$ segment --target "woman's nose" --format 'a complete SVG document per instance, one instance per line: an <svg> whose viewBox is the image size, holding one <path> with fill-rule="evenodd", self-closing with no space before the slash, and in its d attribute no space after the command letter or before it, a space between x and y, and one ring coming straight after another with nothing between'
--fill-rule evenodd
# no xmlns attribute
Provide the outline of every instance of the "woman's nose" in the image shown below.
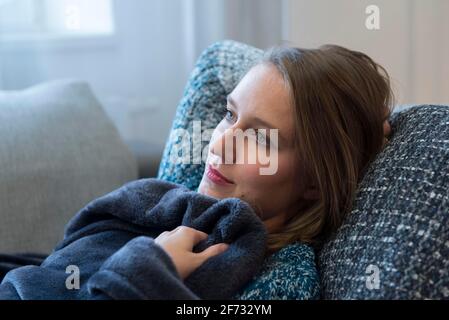
<svg viewBox="0 0 449 320"><path fill-rule="evenodd" d="M227 129L211 141L210 150L211 153L216 156L221 163L227 164L231 164L235 163L236 158L235 149L236 151L235 144L235 140L232 129Z"/></svg>

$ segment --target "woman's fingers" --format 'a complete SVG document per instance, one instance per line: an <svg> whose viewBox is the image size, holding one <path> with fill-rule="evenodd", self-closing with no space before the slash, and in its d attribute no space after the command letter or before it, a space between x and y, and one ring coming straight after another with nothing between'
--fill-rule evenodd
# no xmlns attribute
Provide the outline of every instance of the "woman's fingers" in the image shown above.
<svg viewBox="0 0 449 320"><path fill-rule="evenodd" d="M192 250L195 245L208 237L207 233L185 226L181 226L169 232L162 232L155 240L155 242L162 247L172 260L181 278L185 279L189 274L195 270L208 259L225 251L229 246L225 244L217 244L210 247L199 253L193 253Z"/></svg>
<svg viewBox="0 0 449 320"><path fill-rule="evenodd" d="M191 249L197 244L203 240L207 239L208 235L207 233L185 226L179 226L172 232L179 232L184 240L184 244L187 245ZM213 256L217 255L225 251L228 247L228 245L224 243L219 243L221 244L216 244L209 247L203 251L197 254L200 258L202 262Z"/></svg>
<svg viewBox="0 0 449 320"><path fill-rule="evenodd" d="M222 253L228 249L229 245L228 245L224 243L219 243L221 244L216 244L211 246L199 253L197 253L192 255L193 260L192 258L191 273L199 267L209 259L213 257Z"/></svg>
<svg viewBox="0 0 449 320"><path fill-rule="evenodd" d="M201 241L207 239L208 235L208 234L198 230L189 227L183 226L177 228L178 232L182 233L185 238L187 242L192 248Z"/></svg>
<svg viewBox="0 0 449 320"><path fill-rule="evenodd" d="M224 252L228 249L229 245L224 243L221 243L210 246L203 251L197 254L201 260L201 263L203 263L208 259L212 257L220 254Z"/></svg>
<svg viewBox="0 0 449 320"><path fill-rule="evenodd" d="M170 233L174 231L166 231L162 232L161 234L159 234L158 238L161 239L165 238L170 234L172 234Z"/></svg>

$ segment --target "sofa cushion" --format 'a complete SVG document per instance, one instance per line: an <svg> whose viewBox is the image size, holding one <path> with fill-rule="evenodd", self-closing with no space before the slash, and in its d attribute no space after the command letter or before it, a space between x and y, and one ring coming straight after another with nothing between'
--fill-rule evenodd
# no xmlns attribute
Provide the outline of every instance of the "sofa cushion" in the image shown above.
<svg viewBox="0 0 449 320"><path fill-rule="evenodd" d="M0 91L0 203L0 252L6 253L19 252L36 252L49 253L62 238L65 225L72 216L89 201L114 189L126 182L138 178L135 160L121 140L118 133L89 88L85 83L69 80L62 80L36 86L22 91Z"/></svg>
<svg viewBox="0 0 449 320"><path fill-rule="evenodd" d="M449 298L449 107L427 105L414 107L394 114L391 119L392 137L389 143L370 166L359 187L353 209L337 233L326 245L320 253L319 260L323 299L432 299Z"/></svg>

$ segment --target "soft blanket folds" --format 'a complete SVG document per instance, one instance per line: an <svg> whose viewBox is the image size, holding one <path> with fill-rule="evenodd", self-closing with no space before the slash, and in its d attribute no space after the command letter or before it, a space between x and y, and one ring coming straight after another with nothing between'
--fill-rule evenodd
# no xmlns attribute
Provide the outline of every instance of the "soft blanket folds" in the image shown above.
<svg viewBox="0 0 449 320"><path fill-rule="evenodd" d="M27 266L14 269L7 274L0 285L0 299L229 299L257 273L264 260L266 241L266 232L263 224L247 203L236 198L231 198L220 200L191 191L183 186L155 179L142 179L130 183L88 204L67 225L64 239L40 266ZM181 224L209 233L209 237L195 247L195 251L200 251L213 244L223 242L230 244L227 251L208 260L184 281L180 279L173 263L165 251L152 240L164 231L173 229ZM80 275L80 288L76 289L66 283L76 267Z"/></svg>

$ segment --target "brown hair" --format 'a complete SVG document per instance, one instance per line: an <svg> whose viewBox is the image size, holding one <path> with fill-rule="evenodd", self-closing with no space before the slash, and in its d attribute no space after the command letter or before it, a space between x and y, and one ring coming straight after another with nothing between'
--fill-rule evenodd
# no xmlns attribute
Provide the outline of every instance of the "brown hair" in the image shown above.
<svg viewBox="0 0 449 320"><path fill-rule="evenodd" d="M365 54L334 45L325 45L315 49L307 49L287 47L277 47L268 51L261 63L273 64L282 75L289 88L294 107L295 129L294 141L297 157L308 176L300 179L306 178L318 190L318 199L289 219L281 232L269 235L268 243L269 251L274 251L294 241L308 243L317 248L341 225L345 216L351 208L358 184L369 164L380 151L383 144L383 122L391 112L394 99L388 74L385 69Z"/></svg>

